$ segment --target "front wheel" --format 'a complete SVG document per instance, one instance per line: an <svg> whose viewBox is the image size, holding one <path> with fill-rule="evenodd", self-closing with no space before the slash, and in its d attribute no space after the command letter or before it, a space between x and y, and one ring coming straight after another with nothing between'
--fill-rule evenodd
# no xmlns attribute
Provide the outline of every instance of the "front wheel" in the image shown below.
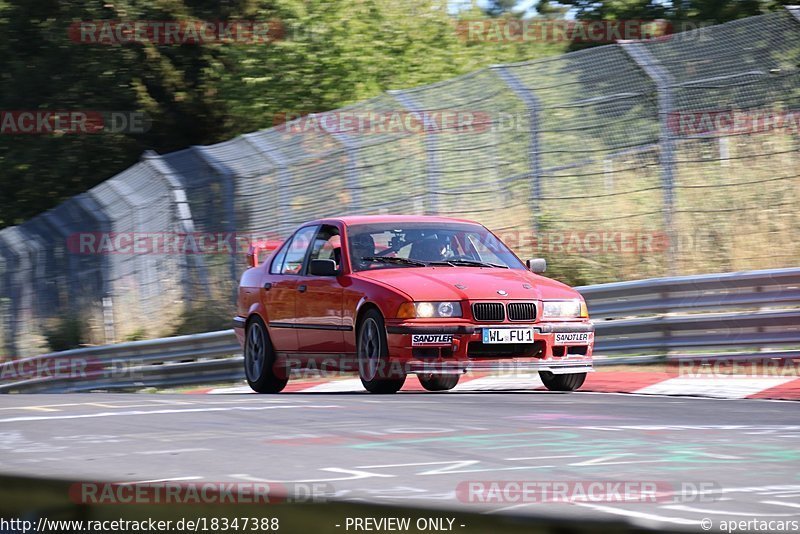
<svg viewBox="0 0 800 534"><path fill-rule="evenodd" d="M366 312L359 325L357 336L357 348L359 375L362 383L366 390L372 393L386 394L395 393L400 390L405 381L405 373L395 372L389 368L388 347L383 318L377 310L371 309Z"/></svg>
<svg viewBox="0 0 800 534"><path fill-rule="evenodd" d="M440 391L451 390L458 384L460 376L456 374L446 374L442 375L432 374L418 376L419 381L423 388L428 391Z"/></svg>
<svg viewBox="0 0 800 534"><path fill-rule="evenodd" d="M549 371L540 371L539 375L546 388L551 391L574 391L581 387L585 380L587 373L560 374L556 375Z"/></svg>
<svg viewBox="0 0 800 534"><path fill-rule="evenodd" d="M255 317L247 327L245 340L244 355L245 372L248 384L255 391L259 393L277 393L283 390L288 382L288 378L284 379L278 378L274 372L275 354L264 324L259 317Z"/></svg>

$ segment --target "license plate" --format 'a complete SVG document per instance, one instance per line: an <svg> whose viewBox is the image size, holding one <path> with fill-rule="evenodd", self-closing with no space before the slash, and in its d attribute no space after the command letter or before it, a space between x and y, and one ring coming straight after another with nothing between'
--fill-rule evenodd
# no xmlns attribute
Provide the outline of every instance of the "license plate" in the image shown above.
<svg viewBox="0 0 800 534"><path fill-rule="evenodd" d="M554 345L587 345L590 341L591 332L579 332L577 333L555 333Z"/></svg>
<svg viewBox="0 0 800 534"><path fill-rule="evenodd" d="M534 330L531 328L484 328L482 331L482 343L487 344L516 343L534 343Z"/></svg>

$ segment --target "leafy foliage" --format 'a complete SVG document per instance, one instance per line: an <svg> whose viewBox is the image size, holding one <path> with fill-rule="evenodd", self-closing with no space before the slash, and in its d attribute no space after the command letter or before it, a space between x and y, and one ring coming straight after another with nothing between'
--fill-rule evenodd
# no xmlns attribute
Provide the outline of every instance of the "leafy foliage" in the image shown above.
<svg viewBox="0 0 800 534"><path fill-rule="evenodd" d="M65 315L53 321L50 327L45 330L44 335L51 351L61 351L78 348L85 342L87 333L86 326L81 318L75 315Z"/></svg>
<svg viewBox="0 0 800 534"><path fill-rule="evenodd" d="M135 163L145 149L165 154L191 145L217 143L245 132L270 127L284 114L329 110L376 95L385 90L435 82L494 63L520 60L563 51L564 47L526 43L466 42L455 29L455 18L442 0L278 0L233 0L221 3L204 0L117 0L98 2L12 0L0 3L0 56L6 61L0 77L0 103L3 110L113 110L147 113L153 125L145 134L43 135L0 135L0 227L17 224L68 197L84 191ZM278 20L286 32L285 38L268 44L121 44L107 45L78 43L69 38L69 26L78 21L106 20L253 21ZM485 19L486 14L474 7L458 16Z"/></svg>

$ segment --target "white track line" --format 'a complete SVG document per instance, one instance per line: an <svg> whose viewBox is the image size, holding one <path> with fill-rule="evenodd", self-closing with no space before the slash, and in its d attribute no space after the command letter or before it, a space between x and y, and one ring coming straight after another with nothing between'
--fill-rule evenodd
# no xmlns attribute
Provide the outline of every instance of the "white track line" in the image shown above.
<svg viewBox="0 0 800 534"><path fill-rule="evenodd" d="M159 450L151 451L142 451L136 452L133 454L144 455L174 454L194 452L198 452L209 451L214 450L207 448L187 448L185 449Z"/></svg>
<svg viewBox="0 0 800 534"><path fill-rule="evenodd" d="M194 480L199 480L204 477L198 476L185 476L181 477L158 479L138 481L131 481L119 482L115 484L121 485L144 484L154 483L169 482L185 481Z"/></svg>
<svg viewBox="0 0 800 534"><path fill-rule="evenodd" d="M103 412L99 413L72 415L34 416L0 419L0 423L23 422L54 420L63 420L92 418L115 417L146 415L180 414L185 413L227 412L232 411L256 411L276 409L291 409L304 408L319 409L338 408L341 406L335 405L278 405L276 406L242 406L220 407L213 407L189 409L178 409L138 411Z"/></svg>
<svg viewBox="0 0 800 534"><path fill-rule="evenodd" d="M797 508L800 509L800 504L780 501L759 501L763 504L768 504L793 508Z"/></svg>
<svg viewBox="0 0 800 534"><path fill-rule="evenodd" d="M691 506L675 504L677 505L664 505L663 508L672 510L689 512L701 514L712 515L737 516L744 517L760 517L764 516L775 517L797 517L796 513L781 514L779 513L771 513L767 514L752 512L742 512L726 510L712 510L701 508L696 508Z"/></svg>
<svg viewBox="0 0 800 534"><path fill-rule="evenodd" d="M649 513L623 509L608 506L589 503L573 502L572 504L615 515L619 515L639 519L654 521L665 522L677 524L698 526L700 522L697 520L688 519L684 518L658 515Z"/></svg>

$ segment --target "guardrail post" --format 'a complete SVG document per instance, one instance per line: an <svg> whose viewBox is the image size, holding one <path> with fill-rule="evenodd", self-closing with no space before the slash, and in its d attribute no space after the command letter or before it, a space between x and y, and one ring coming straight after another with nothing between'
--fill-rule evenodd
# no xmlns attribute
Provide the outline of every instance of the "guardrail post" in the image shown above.
<svg viewBox="0 0 800 534"><path fill-rule="evenodd" d="M114 328L114 319L113 312L109 319L105 317L106 301L112 302L110 263L106 255L99 255L96 260L100 275L100 280L99 294L103 308L105 329L104 327L105 343L113 343L116 338ZM93 199L89 193L83 193L73 198L83 212L92 217L97 225L95 228L104 232L110 232L113 228L113 223L108 217L104 209Z"/></svg>
<svg viewBox="0 0 800 534"><path fill-rule="evenodd" d="M107 296L102 298L102 305L103 319L105 343L110 344L114 342L116 338L114 322L113 297Z"/></svg>
<svg viewBox="0 0 800 534"><path fill-rule="evenodd" d="M231 279L235 287L238 281L237 263L238 257L235 249L238 242L235 237L236 225L235 205L234 200L235 194L234 173L226 166L220 162L208 152L206 147L202 146L193 146L192 148L205 163L217 174L221 176L224 194L224 208L226 219L224 226L226 231L231 233L233 237L233 245L234 249L229 258L229 267ZM237 302L238 288L234 287L232 296L231 297L234 304Z"/></svg>
<svg viewBox="0 0 800 534"><path fill-rule="evenodd" d="M432 215L439 214L439 204L437 195L439 188L439 176L441 175L440 164L437 149L437 145L436 134L426 133L424 135L424 142L426 154L426 172L428 194L426 196L427 204L426 215ZM423 116L426 110L422 109L414 99L408 94L402 91L395 90L386 92L393 97L407 110L412 113L416 113L420 114L420 122L424 125L426 121Z"/></svg>
<svg viewBox="0 0 800 534"><path fill-rule="evenodd" d="M675 142L674 137L669 127L669 118L674 108L672 89L674 84L670 74L647 49L642 43L629 41L619 43L622 49L645 73L655 83L658 99L659 133L659 156L662 180L664 209L664 219L665 229L669 239L669 246L667 252L668 265L666 270L670 274L674 274L675 268L675 249L677 241L674 224L674 189L675 167Z"/></svg>
<svg viewBox="0 0 800 534"><path fill-rule="evenodd" d="M542 169L540 143L540 123L541 103L537 96L530 90L504 65L497 65L491 67L505 83L524 103L529 116L530 132L529 150L530 168L530 190L529 201L531 212L531 219L532 229L534 233L538 232L538 218L540 214L541 180Z"/></svg>
<svg viewBox="0 0 800 534"><path fill-rule="evenodd" d="M35 296L34 292L38 255L34 244L28 240L19 225L0 230L0 242L5 242L7 252L6 256L7 262L6 271L7 288L10 304L7 347L11 356L16 358L29 352L26 346L30 340L22 338L25 331L25 321L30 322L33 317Z"/></svg>
<svg viewBox="0 0 800 534"><path fill-rule="evenodd" d="M68 222L62 219L57 212L51 210L41 215L41 219L46 226L52 229L53 245L55 251L61 251L65 258L66 270L57 274L62 281L56 280L57 286L62 284L67 287L57 287L59 299L59 309L63 303L66 308L57 310L57 313L64 313L70 311L74 311L75 303L75 292L77 288L78 272L75 255L70 253L66 248L66 244L69 237L69 226ZM65 297L65 302L61 302L61 296Z"/></svg>
<svg viewBox="0 0 800 534"><path fill-rule="evenodd" d="M172 192L176 215L182 231L187 234L193 234L196 230L190 207L183 184L174 176L175 172L156 152L148 151L143 154L142 159L151 165L154 170L167 182ZM185 302L192 302L194 294L187 268L190 260L196 269L202 286L205 290L208 298L210 299L210 285L204 262L200 254L189 254L183 256L182 260L184 267L183 275L184 295Z"/></svg>
<svg viewBox="0 0 800 534"><path fill-rule="evenodd" d="M14 283L20 268L20 256L3 238L3 234L11 230L5 229L0 232L0 254L5 260L5 268L2 274L4 278L3 284L4 290L0 297L0 313L4 315L0 321L0 325L4 330L3 335L4 345L0 349L6 351L8 357L12 359L17 352L16 347L16 321L18 317L17 312L20 303L19 290Z"/></svg>

